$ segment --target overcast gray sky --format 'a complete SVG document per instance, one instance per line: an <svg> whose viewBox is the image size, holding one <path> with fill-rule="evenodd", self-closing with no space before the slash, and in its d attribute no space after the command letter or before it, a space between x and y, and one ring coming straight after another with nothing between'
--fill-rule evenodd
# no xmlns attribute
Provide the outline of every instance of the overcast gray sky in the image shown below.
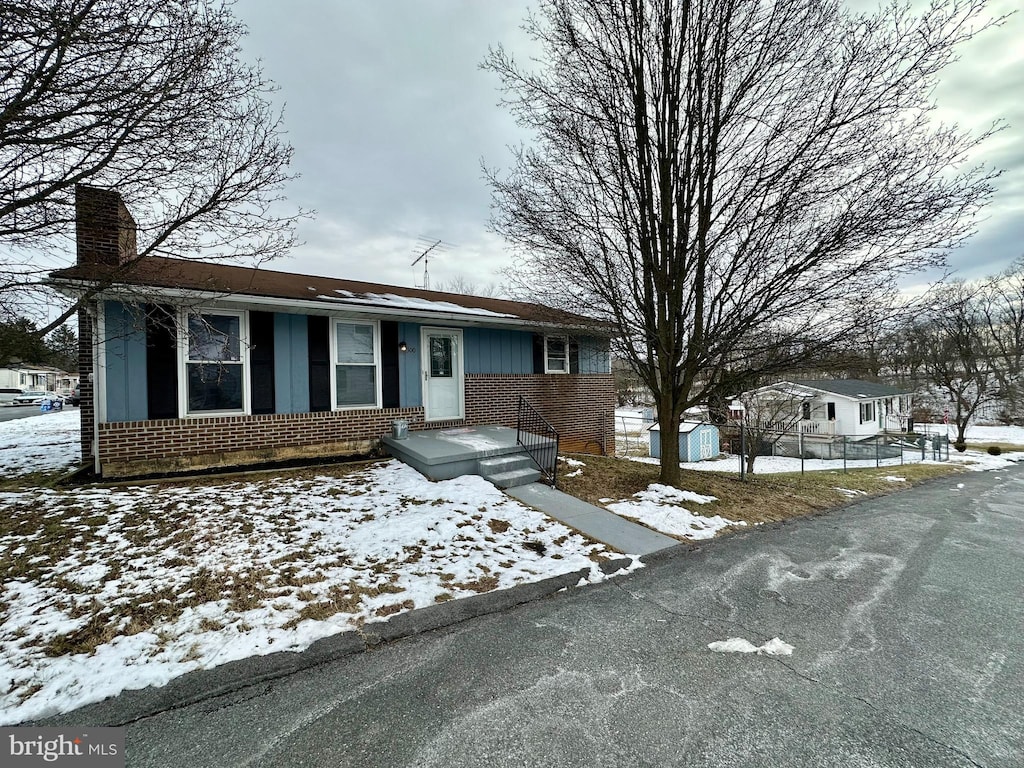
<svg viewBox="0 0 1024 768"><path fill-rule="evenodd" d="M246 57L261 59L266 75L281 88L276 97L285 108L285 124L295 150L294 169L303 176L286 190L292 202L318 211L315 220L303 224L298 233L306 244L270 268L409 286L422 283L422 264L413 270L418 238L441 239L453 245L430 262L431 286L461 276L479 287L502 281L499 271L510 263L503 241L487 231L490 195L479 165L508 167L508 147L521 137L508 113L498 106L497 79L478 68L490 45L500 43L514 52L525 51L527 42L519 27L530 0L388 0L384 3L361 0L243 0L234 7L250 33L243 46ZM950 263L960 277L973 278L993 273L1024 252L1024 80L1024 14L1017 13L1004 27L986 32L963 49L961 60L948 70L938 96L944 119L979 127L1001 118L1009 125L978 158L1004 168L996 196L969 245L951 255ZM1016 0L997 0L989 5L995 13L1014 10Z"/></svg>

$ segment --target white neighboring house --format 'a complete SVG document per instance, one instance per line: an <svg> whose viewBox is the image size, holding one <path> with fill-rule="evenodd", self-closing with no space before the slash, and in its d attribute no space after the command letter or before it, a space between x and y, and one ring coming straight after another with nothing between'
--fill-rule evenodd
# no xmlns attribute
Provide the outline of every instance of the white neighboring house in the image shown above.
<svg viewBox="0 0 1024 768"><path fill-rule="evenodd" d="M12 363L4 367L0 367L0 389L25 391L32 390L56 391L70 393L78 382L78 375L69 373L51 366Z"/></svg>
<svg viewBox="0 0 1024 768"><path fill-rule="evenodd" d="M843 435L855 438L866 438L882 433L902 433L911 430L912 391L884 384L856 379L827 379L815 380L795 379L777 382L743 394L742 399L747 402L773 404L774 408L763 408L763 412L771 412L771 418L779 430L826 437Z"/></svg>

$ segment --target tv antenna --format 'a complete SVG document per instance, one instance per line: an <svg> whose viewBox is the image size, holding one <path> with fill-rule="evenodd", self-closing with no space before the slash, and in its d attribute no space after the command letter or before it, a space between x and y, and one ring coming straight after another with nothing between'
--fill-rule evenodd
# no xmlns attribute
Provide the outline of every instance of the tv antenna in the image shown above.
<svg viewBox="0 0 1024 768"><path fill-rule="evenodd" d="M441 240L429 240L425 238L420 238L419 243L420 253L410 266L414 267L422 260L424 264L423 278L423 282L422 286L416 286L430 291L429 272L429 259L433 252L435 256L448 249L449 245Z"/></svg>

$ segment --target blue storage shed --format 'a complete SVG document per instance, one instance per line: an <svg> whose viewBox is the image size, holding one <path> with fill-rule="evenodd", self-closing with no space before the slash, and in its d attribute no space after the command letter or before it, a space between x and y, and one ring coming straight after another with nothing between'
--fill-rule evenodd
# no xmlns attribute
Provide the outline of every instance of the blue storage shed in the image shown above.
<svg viewBox="0 0 1024 768"><path fill-rule="evenodd" d="M678 440L680 460L691 462L714 458L720 454L720 435L718 427L712 424L701 422L684 421L680 423ZM650 457L661 458L661 442L659 425L655 424L649 429Z"/></svg>

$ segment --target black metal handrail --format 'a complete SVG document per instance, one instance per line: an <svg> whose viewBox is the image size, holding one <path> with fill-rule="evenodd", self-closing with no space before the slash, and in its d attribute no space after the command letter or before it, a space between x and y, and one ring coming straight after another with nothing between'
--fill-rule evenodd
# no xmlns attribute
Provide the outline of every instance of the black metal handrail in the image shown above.
<svg viewBox="0 0 1024 768"><path fill-rule="evenodd" d="M520 395L518 404L517 425L517 443L523 447L551 485L557 489L556 471L559 442L559 434L541 414Z"/></svg>

